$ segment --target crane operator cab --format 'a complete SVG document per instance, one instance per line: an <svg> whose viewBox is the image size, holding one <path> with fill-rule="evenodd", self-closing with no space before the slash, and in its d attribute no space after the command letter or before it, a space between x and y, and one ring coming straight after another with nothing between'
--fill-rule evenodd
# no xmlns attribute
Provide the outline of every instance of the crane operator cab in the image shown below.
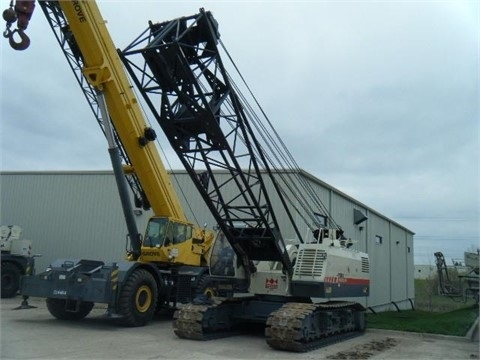
<svg viewBox="0 0 480 360"><path fill-rule="evenodd" d="M200 265L202 256L211 247L213 240L213 233L204 229L201 231L194 231L193 224L183 222L167 217L152 217L148 223L141 249L141 255L139 260L143 262L176 263L180 265Z"/></svg>

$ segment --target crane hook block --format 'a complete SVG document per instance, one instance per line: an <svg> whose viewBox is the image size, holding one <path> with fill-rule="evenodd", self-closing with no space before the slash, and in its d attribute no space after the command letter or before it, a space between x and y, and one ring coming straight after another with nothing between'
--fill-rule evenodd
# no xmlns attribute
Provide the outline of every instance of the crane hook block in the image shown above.
<svg viewBox="0 0 480 360"><path fill-rule="evenodd" d="M25 30L27 27L33 13L35 5L35 1L33 0L17 0L15 4L15 8L14 8L18 18L17 25L18 29Z"/></svg>
<svg viewBox="0 0 480 360"><path fill-rule="evenodd" d="M35 7L35 0L17 0L13 9L13 0L9 8L3 12L3 18L7 23L7 28L3 34L4 37L9 39L10 46L16 50L24 50L30 46L30 40L24 31L27 27ZM17 21L17 29L13 30L10 30L10 26ZM15 38L16 33L19 37L18 43Z"/></svg>

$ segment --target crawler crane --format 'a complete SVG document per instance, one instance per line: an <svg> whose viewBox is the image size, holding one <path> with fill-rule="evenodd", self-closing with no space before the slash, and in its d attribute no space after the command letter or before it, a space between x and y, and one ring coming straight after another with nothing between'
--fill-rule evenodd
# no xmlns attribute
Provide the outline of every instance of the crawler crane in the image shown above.
<svg viewBox="0 0 480 360"><path fill-rule="evenodd" d="M174 331L180 338L205 339L225 335L246 323L263 323L268 344L273 348L294 351L307 351L341 339L362 333L365 328L364 308L354 299L369 296L369 255L352 248L353 242L345 238L341 229L334 221L310 183L306 180L266 116L262 120L233 79L234 75L228 72L220 55L220 49L226 50L220 40L217 22L210 12L201 9L198 14L161 23L153 23L122 51L122 59L132 78L214 217L222 233L233 248L245 270L248 281L248 295L198 298L192 303L182 307L174 314ZM218 295L220 287L214 285L220 275L211 270L210 295ZM320 219L322 215L331 224L328 229ZM288 240L283 236L284 230L296 238Z"/></svg>

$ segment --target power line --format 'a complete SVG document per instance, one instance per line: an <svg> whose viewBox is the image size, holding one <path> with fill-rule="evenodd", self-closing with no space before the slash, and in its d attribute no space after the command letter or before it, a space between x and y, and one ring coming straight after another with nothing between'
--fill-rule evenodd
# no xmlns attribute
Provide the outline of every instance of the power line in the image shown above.
<svg viewBox="0 0 480 360"><path fill-rule="evenodd" d="M447 239L456 240L463 239L467 240L472 239L479 239L479 235L459 235L453 234L455 235L414 235L415 240L416 239L436 239L449 240Z"/></svg>
<svg viewBox="0 0 480 360"><path fill-rule="evenodd" d="M480 219L477 217L423 217L420 216L416 217L394 217L395 219L400 220L406 220L435 221L477 221Z"/></svg>

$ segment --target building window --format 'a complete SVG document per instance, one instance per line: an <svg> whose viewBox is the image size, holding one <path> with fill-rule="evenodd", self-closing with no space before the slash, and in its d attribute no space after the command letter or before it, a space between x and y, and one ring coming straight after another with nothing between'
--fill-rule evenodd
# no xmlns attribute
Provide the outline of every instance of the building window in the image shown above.
<svg viewBox="0 0 480 360"><path fill-rule="evenodd" d="M381 245L383 241L383 238L381 236L377 235L375 235L375 242L377 245Z"/></svg>
<svg viewBox="0 0 480 360"><path fill-rule="evenodd" d="M327 216L318 213L314 213L315 218L317 219L320 225L326 227L327 225Z"/></svg>
<svg viewBox="0 0 480 360"><path fill-rule="evenodd" d="M410 247L407 247L407 252L410 253L411 251Z"/></svg>

